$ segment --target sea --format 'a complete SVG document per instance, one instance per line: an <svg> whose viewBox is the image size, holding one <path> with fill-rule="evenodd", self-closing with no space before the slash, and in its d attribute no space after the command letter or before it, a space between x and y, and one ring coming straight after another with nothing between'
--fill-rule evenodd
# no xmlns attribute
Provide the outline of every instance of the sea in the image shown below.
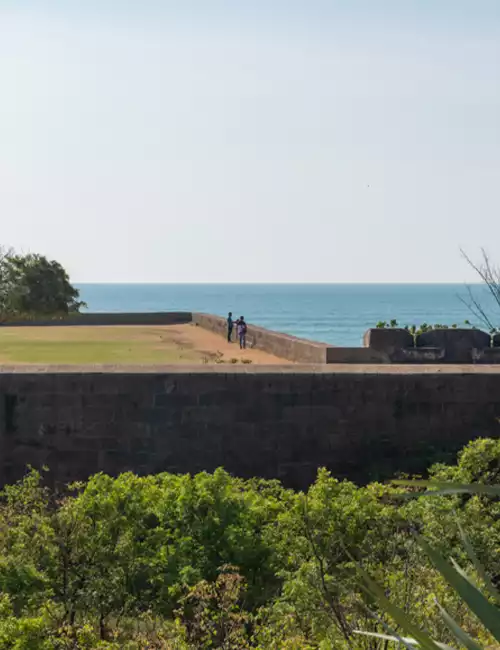
<svg viewBox="0 0 500 650"><path fill-rule="evenodd" d="M230 310L236 318L242 314L249 323L300 337L340 346L361 346L364 332L381 321L397 320L399 325L442 324L462 326L467 319L474 325L480 325L463 301L468 299L468 290L464 284L79 284L81 298L87 303L89 311L102 312L198 311L226 316ZM484 285L471 285L470 289L493 316L500 313Z"/></svg>

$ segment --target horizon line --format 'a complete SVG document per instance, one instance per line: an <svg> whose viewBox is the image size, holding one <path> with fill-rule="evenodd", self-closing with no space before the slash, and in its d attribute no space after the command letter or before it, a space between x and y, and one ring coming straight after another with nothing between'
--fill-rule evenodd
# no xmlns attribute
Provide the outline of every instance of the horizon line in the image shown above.
<svg viewBox="0 0 500 650"><path fill-rule="evenodd" d="M216 285L223 286L260 285L258 286L275 285L283 286L304 285L309 285L313 286L324 285L380 285L397 286L426 285L430 286L441 285L461 285L465 286L470 285L481 285L485 283L478 281L471 282L465 281L429 281L425 282L413 281L402 282L386 281L273 281L243 281L239 282L235 281L216 281L212 282L206 281L127 281L123 280L117 281L88 281L74 280L72 284L79 285L112 285L163 286L167 285L186 286L197 286L202 285L211 286Z"/></svg>

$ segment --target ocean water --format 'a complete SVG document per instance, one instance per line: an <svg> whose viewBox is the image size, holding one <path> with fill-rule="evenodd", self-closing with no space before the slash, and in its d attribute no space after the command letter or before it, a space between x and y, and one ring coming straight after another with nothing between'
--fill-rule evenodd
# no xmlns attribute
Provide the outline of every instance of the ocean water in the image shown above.
<svg viewBox="0 0 500 650"><path fill-rule="evenodd" d="M403 326L422 323L461 324L467 319L475 321L459 297L467 297L465 285L438 284L262 284L80 284L82 300L87 302L89 310L97 312L200 311L226 316L229 310L236 316L244 315L248 322L297 336L341 346L361 346L363 333L379 321L395 319ZM495 313L494 307L484 286L473 286L474 293Z"/></svg>

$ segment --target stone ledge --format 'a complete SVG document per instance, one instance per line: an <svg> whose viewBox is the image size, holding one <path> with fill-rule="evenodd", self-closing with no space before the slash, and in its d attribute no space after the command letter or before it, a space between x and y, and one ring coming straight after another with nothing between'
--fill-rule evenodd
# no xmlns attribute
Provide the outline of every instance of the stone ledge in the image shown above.
<svg viewBox="0 0 500 650"><path fill-rule="evenodd" d="M496 364L396 364L372 364L340 363L338 364L299 364L240 366L225 364L175 365L86 365L82 366L68 365L0 365L0 375L63 375L74 376L129 375L152 375L159 376L175 374L182 375L213 375L222 376L263 375L267 376L294 375L312 375L316 374L327 375L418 375L422 374L481 375L500 374L500 365Z"/></svg>
<svg viewBox="0 0 500 650"><path fill-rule="evenodd" d="M87 313L83 313L71 315L66 318L52 319L41 319L30 321L15 321L2 323L0 326L11 327L52 327L75 326L92 326L135 325L139 326L184 324L192 322L192 312L128 312L130 313L118 312L107 313L91 312Z"/></svg>

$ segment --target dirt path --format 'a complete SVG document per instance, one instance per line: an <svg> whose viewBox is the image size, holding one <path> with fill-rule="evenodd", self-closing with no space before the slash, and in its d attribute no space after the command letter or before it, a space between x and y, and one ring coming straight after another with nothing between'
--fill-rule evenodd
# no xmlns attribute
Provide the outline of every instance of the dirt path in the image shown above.
<svg viewBox="0 0 500 650"><path fill-rule="evenodd" d="M176 326L168 326L167 330L175 330L175 335L178 339L179 344L191 347L206 354L209 363L213 363L216 356L226 363L230 363L232 359L237 359L239 364L243 360L248 360L256 364L264 364L268 365L293 363L257 349L252 349L240 350L239 345L236 341L232 343L228 343L225 338L202 328L189 324Z"/></svg>

